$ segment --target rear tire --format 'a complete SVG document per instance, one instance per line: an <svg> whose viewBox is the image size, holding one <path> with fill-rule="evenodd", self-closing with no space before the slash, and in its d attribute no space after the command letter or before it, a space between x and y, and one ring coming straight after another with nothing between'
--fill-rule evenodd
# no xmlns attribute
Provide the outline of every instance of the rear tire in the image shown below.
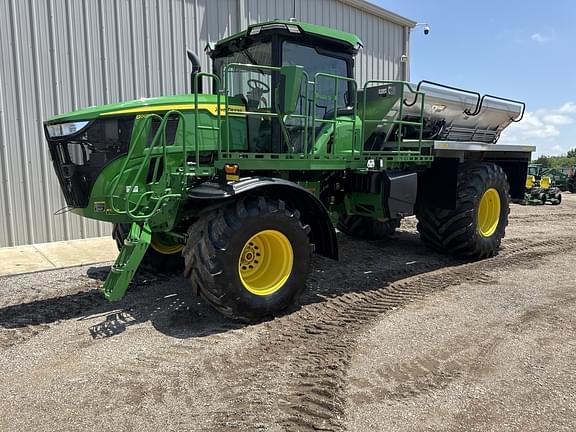
<svg viewBox="0 0 576 432"><path fill-rule="evenodd" d="M509 203L509 186L506 175L500 167L492 163L480 162L468 162L459 167L456 204L453 210L429 208L422 208L417 211L418 224L417 228L424 243L439 252L475 258L485 258L495 255L505 234L505 229L508 223Z"/></svg>
<svg viewBox="0 0 576 432"><path fill-rule="evenodd" d="M166 274L180 272L184 269L184 259L182 255L183 246L176 244L168 244L158 233L153 233L151 242L141 263L141 267L148 271L156 273L162 273ZM119 251L121 250L130 231L131 224L115 224L112 232L112 236L116 243Z"/></svg>
<svg viewBox="0 0 576 432"><path fill-rule="evenodd" d="M560 205L562 201L562 195L561 193L557 193L554 198L556 199L556 203L555 201L554 205Z"/></svg>
<svg viewBox="0 0 576 432"><path fill-rule="evenodd" d="M338 221L337 228L346 235L359 238L366 240L384 240L393 236L400 224L400 220L391 220L384 222L366 216L341 214Z"/></svg>
<svg viewBox="0 0 576 432"><path fill-rule="evenodd" d="M301 224L298 211L287 208L284 202L259 196L243 198L204 215L189 228L188 242L185 248L185 276L190 280L193 287L206 301L225 316L246 321L260 320L280 313L296 303L305 287L306 280L310 270L312 249L308 236L309 228Z"/></svg>

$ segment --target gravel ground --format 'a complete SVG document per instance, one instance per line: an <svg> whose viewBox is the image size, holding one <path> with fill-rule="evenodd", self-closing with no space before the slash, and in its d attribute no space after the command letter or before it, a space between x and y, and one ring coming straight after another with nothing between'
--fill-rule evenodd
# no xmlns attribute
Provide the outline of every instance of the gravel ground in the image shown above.
<svg viewBox="0 0 576 432"><path fill-rule="evenodd" d="M61 270L0 279L0 431L119 431L197 430L208 431L273 431L296 430L407 431L433 430L508 431L576 431L576 296L574 292L576 196L567 194L561 206L512 207L510 225L499 256L475 264L433 253L422 246L415 231L415 219L406 219L396 239L389 242L362 242L340 237L342 260L338 263L318 258L301 306L287 315L268 322L247 326L222 318L192 294L183 278L142 274L123 301L108 305L97 293L110 265Z"/></svg>

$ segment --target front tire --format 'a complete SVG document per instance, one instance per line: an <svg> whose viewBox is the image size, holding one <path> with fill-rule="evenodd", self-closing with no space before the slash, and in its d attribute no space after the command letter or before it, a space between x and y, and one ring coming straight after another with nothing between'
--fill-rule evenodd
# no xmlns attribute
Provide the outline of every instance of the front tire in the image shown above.
<svg viewBox="0 0 576 432"><path fill-rule="evenodd" d="M505 229L508 223L509 203L509 186L506 175L498 165L485 162L471 162L463 164L459 167L456 204L453 210L430 208L422 208L417 211L418 223L417 228L424 243L439 252L475 258L485 258L495 255L505 234Z"/></svg>
<svg viewBox="0 0 576 432"><path fill-rule="evenodd" d="M190 227L187 244L184 251L185 263L185 275L191 282L193 287L210 304L225 316L246 321L260 320L280 313L296 303L304 288L310 270L312 249L308 236L309 228L301 224L298 211L287 208L283 201L259 197L243 198L203 216Z"/></svg>
<svg viewBox="0 0 576 432"><path fill-rule="evenodd" d="M553 205L560 205L562 201L562 194L560 193L556 193L554 197L555 201L554 200Z"/></svg>
<svg viewBox="0 0 576 432"><path fill-rule="evenodd" d="M181 272L184 268L184 260L182 256L183 245L171 241L160 233L153 233L151 242L141 263L141 267L149 271L156 273L162 273L167 274ZM112 232L112 236L116 243L119 251L124 247L124 241L127 237L130 231L130 224L115 224Z"/></svg>

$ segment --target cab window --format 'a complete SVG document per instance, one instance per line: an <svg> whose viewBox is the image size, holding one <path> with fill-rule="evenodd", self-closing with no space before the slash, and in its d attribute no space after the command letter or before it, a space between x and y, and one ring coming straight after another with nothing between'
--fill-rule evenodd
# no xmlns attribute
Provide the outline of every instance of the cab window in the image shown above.
<svg viewBox="0 0 576 432"><path fill-rule="evenodd" d="M316 115L322 117L329 111L333 110L333 101L329 100L335 94L336 88L336 80L330 78L322 77L315 78L316 74L323 73L344 77L348 77L348 67L345 59L328 55L317 51L315 48L290 42L291 41L284 41L282 51L282 65L299 65L303 66L311 82L316 79L316 90L318 94L316 105ZM345 107L347 104L346 96L348 88L346 82L340 81L338 85L337 102L337 107Z"/></svg>

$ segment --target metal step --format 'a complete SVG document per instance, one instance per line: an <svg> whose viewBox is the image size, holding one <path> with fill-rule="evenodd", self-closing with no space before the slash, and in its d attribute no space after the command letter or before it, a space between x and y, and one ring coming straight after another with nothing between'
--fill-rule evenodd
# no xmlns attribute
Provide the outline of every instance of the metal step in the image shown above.
<svg viewBox="0 0 576 432"><path fill-rule="evenodd" d="M133 223L128 236L124 241L124 245L111 270L107 277L102 289L103 294L106 299L110 301L114 301L122 299L140 264L149 246L151 239L151 229L148 223L141 224Z"/></svg>

